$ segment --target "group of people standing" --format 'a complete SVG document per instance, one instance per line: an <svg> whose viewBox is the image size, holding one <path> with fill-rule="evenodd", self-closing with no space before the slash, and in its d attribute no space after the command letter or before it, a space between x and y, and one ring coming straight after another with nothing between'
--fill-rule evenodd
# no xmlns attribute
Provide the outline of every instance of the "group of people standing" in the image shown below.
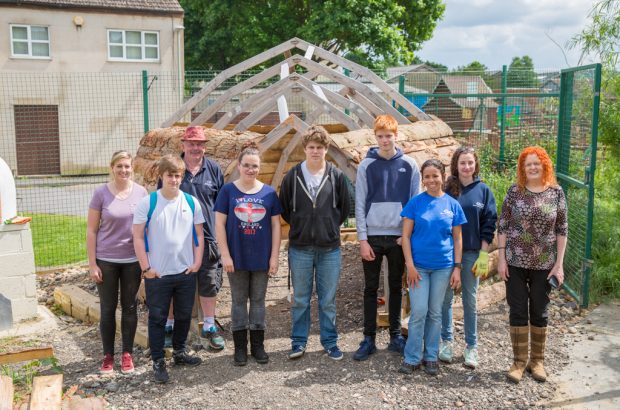
<svg viewBox="0 0 620 410"><path fill-rule="evenodd" d="M168 382L164 350L168 337L175 364L196 366L202 359L187 352L186 345L196 288L199 294L204 318L201 336L212 349L224 349L224 341L215 324L215 297L221 285L221 271L227 272L232 296L231 321L235 366L248 363L248 333L251 356L262 365L270 360L264 348L265 327L265 297L270 277L278 272L281 235L280 217L289 224L288 262L293 290L290 360L304 356L311 324L310 303L314 287L318 297L320 342L329 359L340 360L344 356L337 343L336 294L341 270L340 227L351 212L350 186L344 174L325 159L331 138L324 128L312 125L301 138L306 159L286 172L278 195L274 189L258 180L261 162L256 144L246 144L237 158L238 179L225 185L219 165L204 157L206 138L202 127L188 127L183 136L183 155L166 155L158 161L159 189L151 194L132 180L131 156L123 151L114 154L110 164L112 180L95 191L89 210L87 241L91 277L97 282L101 303L101 332L104 354L101 372L114 371L115 314L120 288L122 337L121 372L133 372L132 350L137 321L136 292L144 277L151 352L155 381ZM489 274L489 248L494 238L498 218L494 195L479 178L480 164L475 150L460 146L453 155L448 179L443 164L435 158L425 161L420 167L396 145L399 126L394 118L384 114L375 120L374 131L378 147L371 148L358 168L355 187L355 215L365 283L363 339L352 359L362 361L376 352L377 298L383 256L388 264L390 341L387 349L404 356L399 372L409 374L422 367L427 374L438 374L438 361L453 362L452 304L454 291L462 287L465 335L464 364L472 369L478 367L476 295L480 277ZM506 284L514 359L507 377L517 383L527 368L538 381L547 379L543 366L549 296L552 284L563 282L563 263L567 234L567 209L563 192L555 180L551 159L541 147L527 147L519 157L516 183L507 192L498 228L499 274ZM404 272L411 306L407 339L401 333L401 304ZM528 358L530 333L532 344Z"/></svg>

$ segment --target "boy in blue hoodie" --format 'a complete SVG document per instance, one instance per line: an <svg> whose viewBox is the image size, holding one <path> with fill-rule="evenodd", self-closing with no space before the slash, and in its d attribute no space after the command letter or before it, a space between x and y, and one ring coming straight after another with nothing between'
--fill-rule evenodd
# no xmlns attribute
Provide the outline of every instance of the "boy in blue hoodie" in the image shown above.
<svg viewBox="0 0 620 410"><path fill-rule="evenodd" d="M401 317L402 277L405 265L401 243L402 221L400 214L409 199L420 192L420 175L418 166L413 159L403 154L402 150L396 147L398 121L388 115L382 115L375 118L374 131L378 147L374 147L369 150L366 157L359 165L356 178L356 198L355 207L357 231L365 278L364 301L364 339L353 357L356 360L367 360L368 356L376 352L375 338L376 334L377 294L383 257L387 258L388 266L390 342L387 349L401 354L405 345L405 341L401 334L400 321Z"/></svg>

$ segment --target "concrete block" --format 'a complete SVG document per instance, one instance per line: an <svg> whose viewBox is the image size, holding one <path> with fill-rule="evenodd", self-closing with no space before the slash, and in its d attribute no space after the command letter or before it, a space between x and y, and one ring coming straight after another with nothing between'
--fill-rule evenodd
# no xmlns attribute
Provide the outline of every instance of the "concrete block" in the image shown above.
<svg viewBox="0 0 620 410"><path fill-rule="evenodd" d="M37 316L37 300L30 298L24 298L20 299L11 299L12 304L13 318L14 322L33 318Z"/></svg>
<svg viewBox="0 0 620 410"><path fill-rule="evenodd" d="M31 274L24 277L24 281L25 295L27 297L32 297L36 298L36 276L35 274Z"/></svg>
<svg viewBox="0 0 620 410"><path fill-rule="evenodd" d="M29 229L22 230L21 233L22 248L24 253L33 253L32 231L28 228Z"/></svg>
<svg viewBox="0 0 620 410"><path fill-rule="evenodd" d="M0 233L0 248L4 254L15 253L19 253L23 252L22 238L21 231L11 231Z"/></svg>
<svg viewBox="0 0 620 410"><path fill-rule="evenodd" d="M26 297L25 286L24 282L23 277L19 276L10 277L0 278L0 292L6 297L10 299L20 298L19 299Z"/></svg>
<svg viewBox="0 0 620 410"><path fill-rule="evenodd" d="M34 255L31 253L12 253L8 254L0 254L0 279L4 277L21 276L35 273Z"/></svg>

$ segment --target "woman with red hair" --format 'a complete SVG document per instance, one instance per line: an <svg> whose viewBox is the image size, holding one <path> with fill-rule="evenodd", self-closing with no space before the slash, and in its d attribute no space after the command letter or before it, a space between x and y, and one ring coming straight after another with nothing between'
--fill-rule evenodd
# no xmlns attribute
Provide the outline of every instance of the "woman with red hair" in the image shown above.
<svg viewBox="0 0 620 410"><path fill-rule="evenodd" d="M542 147L526 147L518 156L517 183L510 187L504 200L498 229L499 259L498 271L501 277L506 283L506 296L509 307L510 334L513 348L513 363L507 375L510 381L518 383L526 369L531 372L533 379L540 381L546 381L546 375L543 365L547 330L549 295L553 283L560 285L564 282L563 262L567 241L568 228L567 207L564 192L557 183L550 157ZM528 362L528 340L531 335L531 351Z"/></svg>

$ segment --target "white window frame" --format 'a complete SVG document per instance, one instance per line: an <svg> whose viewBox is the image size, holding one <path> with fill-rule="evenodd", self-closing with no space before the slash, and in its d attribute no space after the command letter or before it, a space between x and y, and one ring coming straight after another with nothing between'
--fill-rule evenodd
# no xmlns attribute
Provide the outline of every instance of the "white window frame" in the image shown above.
<svg viewBox="0 0 620 410"><path fill-rule="evenodd" d="M160 37L158 31L149 31L130 29L108 29L106 34L107 38L107 47L108 61L123 62L160 62ZM141 35L140 45L142 58L138 59L133 59L127 58L127 53L126 32L139 32ZM110 32L122 32L122 43L110 43ZM115 57L111 56L111 46L122 46L123 50L123 57ZM157 38L157 45L147 45L145 41L145 34L155 34ZM146 57L146 48L157 48L157 58L155 59ZM130 46L139 46L136 44L130 44Z"/></svg>
<svg viewBox="0 0 620 410"><path fill-rule="evenodd" d="M21 58L32 59L51 60L51 38L50 33L49 26L33 24L32 25L22 24L10 24L10 32L11 54L11 58ZM47 41L43 40L32 40L31 29L33 27L41 27L47 29ZM32 56L32 43L41 44L48 44L48 56ZM28 54L15 54L14 49L14 41L27 43L28 47ZM27 40L13 38L13 28L16 27L27 28Z"/></svg>

